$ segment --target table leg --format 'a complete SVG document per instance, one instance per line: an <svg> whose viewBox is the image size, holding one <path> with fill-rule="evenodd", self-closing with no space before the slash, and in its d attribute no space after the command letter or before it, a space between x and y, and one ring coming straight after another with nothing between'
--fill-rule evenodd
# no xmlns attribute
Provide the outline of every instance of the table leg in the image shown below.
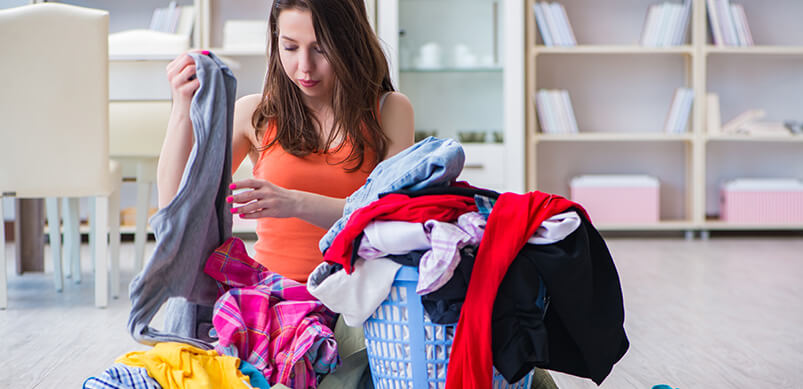
<svg viewBox="0 0 803 389"><path fill-rule="evenodd" d="M45 218L44 203L43 199L16 199L15 208L15 242L16 264L17 273L21 274L25 272L44 272L44 222Z"/></svg>

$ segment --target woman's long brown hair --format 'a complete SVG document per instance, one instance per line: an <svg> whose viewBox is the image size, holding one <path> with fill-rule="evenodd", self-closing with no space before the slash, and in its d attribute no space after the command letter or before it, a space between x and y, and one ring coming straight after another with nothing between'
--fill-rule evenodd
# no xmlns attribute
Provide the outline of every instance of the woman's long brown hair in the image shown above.
<svg viewBox="0 0 803 389"><path fill-rule="evenodd" d="M275 0L270 12L269 29L268 68L261 101L251 118L258 139L262 139L270 122L275 122L277 135L264 147L268 148L277 143L287 152L300 157L313 153L337 152L347 144L352 144L352 150L340 163L346 163L349 171L356 171L364 164L367 150L373 150L377 163L386 156L389 140L382 130L376 115L376 105L379 97L385 92L394 90L390 80L387 62L378 39L368 23L364 0ZM280 60L278 41L278 16L284 10L294 8L310 12L317 40L333 70L335 78L332 96L332 104L334 115L333 127L326 139L322 139L314 124L322 125L303 102L301 90L287 77ZM335 140L342 140L336 147L332 150Z"/></svg>

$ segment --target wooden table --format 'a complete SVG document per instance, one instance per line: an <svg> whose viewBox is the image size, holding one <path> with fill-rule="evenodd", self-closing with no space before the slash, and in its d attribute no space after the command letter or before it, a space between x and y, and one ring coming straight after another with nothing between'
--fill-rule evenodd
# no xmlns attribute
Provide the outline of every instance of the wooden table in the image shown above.
<svg viewBox="0 0 803 389"><path fill-rule="evenodd" d="M25 272L44 272L44 235L45 213L44 199L15 199L15 218L14 228L16 263L16 268L17 274L21 274Z"/></svg>

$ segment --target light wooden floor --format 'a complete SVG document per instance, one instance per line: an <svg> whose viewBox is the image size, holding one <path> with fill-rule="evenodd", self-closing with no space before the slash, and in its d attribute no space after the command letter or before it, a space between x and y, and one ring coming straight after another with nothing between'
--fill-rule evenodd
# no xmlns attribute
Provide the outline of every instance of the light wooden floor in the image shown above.
<svg viewBox="0 0 803 389"><path fill-rule="evenodd" d="M803 388L803 239L798 238L713 238L709 241L673 239L607 239L618 267L625 295L626 327L632 347L603 384L601 388L648 388L663 383L679 388ZM0 313L0 388L78 388L85 378L102 372L118 356L129 351L147 349L132 341L125 328L128 312L126 293L118 300L112 300L108 309L94 309L91 273L87 270L80 285L69 282L62 294L53 291L51 273L14 276L13 265L9 265L9 309ZM132 276L133 244L123 243L123 292ZM595 388L590 381L553 373L560 388ZM7 245L7 255L12 255L12 245Z"/></svg>

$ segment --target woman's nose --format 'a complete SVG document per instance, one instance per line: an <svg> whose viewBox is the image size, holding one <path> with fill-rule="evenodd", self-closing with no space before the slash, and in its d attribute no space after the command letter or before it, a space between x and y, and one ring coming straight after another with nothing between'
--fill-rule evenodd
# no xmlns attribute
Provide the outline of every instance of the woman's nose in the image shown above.
<svg viewBox="0 0 803 389"><path fill-rule="evenodd" d="M299 70L304 73L308 73L314 70L314 62L312 57L309 52L301 52L299 60Z"/></svg>

